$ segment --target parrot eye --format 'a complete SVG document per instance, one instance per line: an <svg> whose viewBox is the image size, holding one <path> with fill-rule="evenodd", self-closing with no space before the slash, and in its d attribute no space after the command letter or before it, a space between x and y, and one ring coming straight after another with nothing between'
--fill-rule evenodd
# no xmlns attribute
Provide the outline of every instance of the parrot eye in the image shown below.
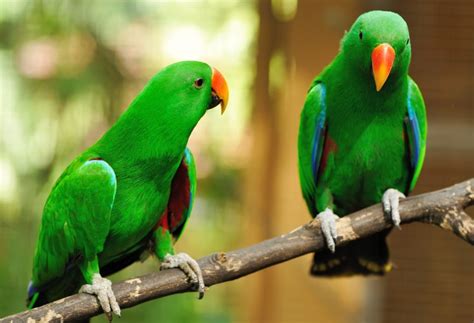
<svg viewBox="0 0 474 323"><path fill-rule="evenodd" d="M195 80L194 83L194 87L198 89L202 87L204 82L205 81L201 78L199 78Z"/></svg>
<svg viewBox="0 0 474 323"><path fill-rule="evenodd" d="M361 41L363 38L363 34L361 30L359 33L359 37Z"/></svg>

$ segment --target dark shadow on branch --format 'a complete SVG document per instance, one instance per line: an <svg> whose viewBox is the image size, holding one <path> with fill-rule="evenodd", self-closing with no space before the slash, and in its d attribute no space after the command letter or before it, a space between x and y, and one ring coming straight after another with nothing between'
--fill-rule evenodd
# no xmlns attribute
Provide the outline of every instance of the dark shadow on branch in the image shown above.
<svg viewBox="0 0 474 323"><path fill-rule="evenodd" d="M216 253L199 260L206 286L210 286L238 278L291 259L326 248L319 229L319 221L314 220L284 235L270 239L249 247L224 253ZM464 212L467 207L474 204L474 178L445 189L408 198L400 203L400 209L402 224L410 223L415 221L434 224L445 230L450 231L474 246L474 220ZM184 274L180 270L174 269L149 274L114 284L113 289L121 308L128 308L147 301L173 294L191 291L191 284L187 282ZM36 321L47 322L57 322L84 319L102 313L95 296L83 294L76 294L46 305L1 319L0 322L32 322ZM383 214L382 206L378 204L359 211L340 219L337 223L338 234L337 245L342 245L361 238L372 235L392 226L390 219Z"/></svg>

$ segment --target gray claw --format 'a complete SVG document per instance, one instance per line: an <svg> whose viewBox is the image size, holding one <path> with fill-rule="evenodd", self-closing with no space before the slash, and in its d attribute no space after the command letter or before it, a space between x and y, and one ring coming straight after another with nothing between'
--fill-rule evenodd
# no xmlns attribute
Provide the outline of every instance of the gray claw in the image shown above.
<svg viewBox="0 0 474 323"><path fill-rule="evenodd" d="M179 253L175 255L169 254L165 256L164 261L161 263L160 270L175 268L178 268L182 270L188 278L190 282L197 286L197 289L199 294L198 298L202 299L204 295L205 289L204 281L200 267L196 260L195 260L186 253Z"/></svg>
<svg viewBox="0 0 474 323"><path fill-rule="evenodd" d="M399 211L399 199L407 197L402 193L395 189L390 188L385 191L382 198L382 202L385 213L390 214L393 223L397 228L401 229L400 225L401 221Z"/></svg>
<svg viewBox="0 0 474 323"><path fill-rule="evenodd" d="M99 274L94 274L93 277L92 284L86 284L81 287L79 291L81 293L85 293L90 294L96 296L102 309L106 315L109 321L112 321L112 313L113 313L120 317L121 311L115 296L111 287L112 285L111 281L103 277Z"/></svg>
<svg viewBox="0 0 474 323"><path fill-rule="evenodd" d="M337 238L337 234L336 221L340 218L336 215L335 215L331 209L327 208L327 209L317 215L316 218L320 220L321 224L321 229L326 241L329 250L334 253L335 251L335 243Z"/></svg>

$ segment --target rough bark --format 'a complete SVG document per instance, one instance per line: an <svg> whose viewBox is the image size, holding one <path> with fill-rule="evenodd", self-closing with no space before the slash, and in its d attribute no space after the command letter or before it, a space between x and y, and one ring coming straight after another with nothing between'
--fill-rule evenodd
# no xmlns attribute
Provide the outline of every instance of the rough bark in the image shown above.
<svg viewBox="0 0 474 323"><path fill-rule="evenodd" d="M206 286L210 286L238 278L291 259L326 248L321 234L319 221L314 220L288 233L239 250L216 253L198 260L202 270ZM445 189L408 198L400 203L402 225L416 221L433 224L453 233L470 244L474 246L474 220L464 211L468 207L474 205L474 178ZM181 271L174 269L154 273L113 284L113 290L122 309L134 306L143 302L173 294L191 291L192 287ZM102 313L94 295L76 294L49 304L0 319L0 322L56 322L83 319ZM337 223L338 235L337 246L374 234L392 226L390 218L383 213L382 206L378 204L359 211L340 219Z"/></svg>

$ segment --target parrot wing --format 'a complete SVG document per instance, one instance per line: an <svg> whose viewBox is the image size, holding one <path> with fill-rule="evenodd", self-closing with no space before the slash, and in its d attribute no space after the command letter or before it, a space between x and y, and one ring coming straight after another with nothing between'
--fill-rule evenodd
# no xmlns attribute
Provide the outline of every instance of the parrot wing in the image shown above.
<svg viewBox="0 0 474 323"><path fill-rule="evenodd" d="M408 190L408 193L412 191L417 181L421 171L424 160L426 147L427 127L426 113L425 106L422 95L416 83L409 77L407 107L408 112L405 121L405 130L408 138L408 142L410 159L410 166L412 175Z"/></svg>
<svg viewBox="0 0 474 323"><path fill-rule="evenodd" d="M324 159L323 155L327 153L324 148L326 139L326 90L324 84L316 80L314 84L308 92L302 112L301 119L298 142L300 180L304 198L310 210L311 214L315 215L319 212L316 209L316 187L318 179L318 175L321 171L322 166Z"/></svg>
<svg viewBox="0 0 474 323"><path fill-rule="evenodd" d="M60 178L54 187L46 203L43 214L39 238L35 254L33 272L33 285L35 289L64 274L68 266L78 261L92 259L102 251L109 229L111 212L114 201L117 186L115 174L110 165L103 160L99 159L82 160L78 159L70 165Z"/></svg>

